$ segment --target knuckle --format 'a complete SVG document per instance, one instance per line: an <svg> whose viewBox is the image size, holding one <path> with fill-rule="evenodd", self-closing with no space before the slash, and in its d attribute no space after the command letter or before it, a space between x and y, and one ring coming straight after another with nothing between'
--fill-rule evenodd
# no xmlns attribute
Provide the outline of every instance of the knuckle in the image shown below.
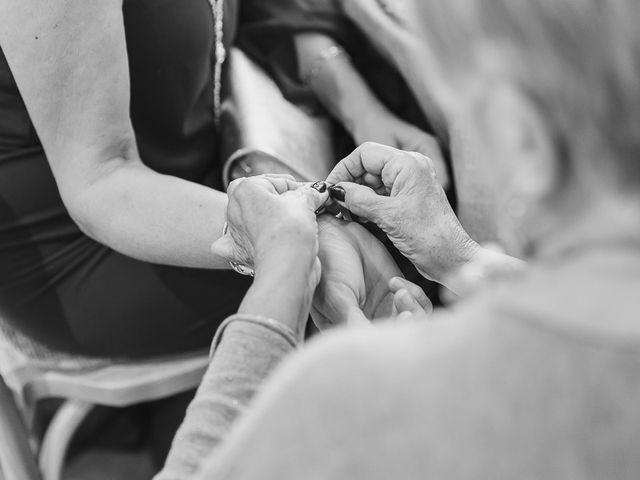
<svg viewBox="0 0 640 480"><path fill-rule="evenodd" d="M409 152L413 160L413 164L418 168L422 170L431 171L433 170L433 160L429 157L418 152Z"/></svg>
<svg viewBox="0 0 640 480"><path fill-rule="evenodd" d="M365 141L365 142L361 144L358 148L359 149L361 153L365 154L372 151L377 150L381 147L381 144L371 141Z"/></svg>
<svg viewBox="0 0 640 480"><path fill-rule="evenodd" d="M371 141L365 141L365 142L361 144L359 148L362 150L369 150L373 148L378 145L375 142Z"/></svg>
<svg viewBox="0 0 640 480"><path fill-rule="evenodd" d="M229 185L227 192L228 196L232 199L237 199L238 195L240 195L244 188L243 185L247 182L247 178L242 177L232 181Z"/></svg>
<svg viewBox="0 0 640 480"><path fill-rule="evenodd" d="M229 187L229 189L234 189L238 187L238 185L240 185L245 178L243 177L239 177L241 178L237 178L230 182Z"/></svg>
<svg viewBox="0 0 640 480"><path fill-rule="evenodd" d="M248 178L244 178L241 182L240 181L236 187L235 192L238 196L243 196L247 194L252 188L254 184L254 180Z"/></svg>

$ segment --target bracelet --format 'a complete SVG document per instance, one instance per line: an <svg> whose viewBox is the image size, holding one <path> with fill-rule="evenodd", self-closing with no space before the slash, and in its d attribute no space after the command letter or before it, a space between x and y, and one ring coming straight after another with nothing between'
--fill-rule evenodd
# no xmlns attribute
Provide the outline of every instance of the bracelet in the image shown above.
<svg viewBox="0 0 640 480"><path fill-rule="evenodd" d="M268 329L284 338L294 349L299 345L298 336L290 327L280 322L267 317L257 315L236 313L224 320L217 330L212 341L209 357L211 361L216 350L222 339L224 332L231 322L238 321L258 325Z"/></svg>
<svg viewBox="0 0 640 480"><path fill-rule="evenodd" d="M343 48L337 45L331 45L320 52L307 72L302 77L303 84L310 85L322 70L326 62L336 57L343 56L349 59L349 56Z"/></svg>

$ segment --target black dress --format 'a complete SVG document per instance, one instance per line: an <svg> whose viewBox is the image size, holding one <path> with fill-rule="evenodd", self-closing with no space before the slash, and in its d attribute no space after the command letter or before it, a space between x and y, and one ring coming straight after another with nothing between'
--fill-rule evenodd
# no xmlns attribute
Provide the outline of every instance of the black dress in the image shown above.
<svg viewBox="0 0 640 480"><path fill-rule="evenodd" d="M0 316L28 335L54 348L82 354L140 356L171 353L208 345L219 322L235 311L248 285L248 281L234 272L181 268L144 263L119 254L85 236L69 217L62 203L45 155L3 54L0 49ZM213 49L213 19L209 0L125 0L123 6L131 85L131 116L138 146L143 162L156 171L201 183L213 179L213 188L220 188L212 107ZM225 34L226 42L234 36L237 13L236 2L231 1L226 4Z"/></svg>

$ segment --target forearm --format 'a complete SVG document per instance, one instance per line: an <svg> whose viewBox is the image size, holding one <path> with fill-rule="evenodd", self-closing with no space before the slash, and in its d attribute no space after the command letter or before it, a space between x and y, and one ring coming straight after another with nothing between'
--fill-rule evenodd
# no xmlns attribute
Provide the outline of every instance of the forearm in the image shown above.
<svg viewBox="0 0 640 480"><path fill-rule="evenodd" d="M158 174L140 163L127 163L123 161L108 173L102 175L68 202L71 215L85 233L100 242L128 256L144 261L163 264L202 268L228 268L228 262L211 254L210 246L221 235L227 202L226 195L207 187L172 176Z"/></svg>
<svg viewBox="0 0 640 480"><path fill-rule="evenodd" d="M271 373L285 356L295 349L284 337L262 326L243 322L240 317L227 327L194 399L188 408L185 419L174 439L172 447L163 470L156 476L154 480L191 480L205 460L210 461L212 453L222 442L237 418L246 408L263 382Z"/></svg>
<svg viewBox="0 0 640 480"><path fill-rule="evenodd" d="M388 15L376 0L350 0L343 3L343 8L346 16L366 34L367 38L387 60L392 65L400 72L412 91L438 137L447 138L449 127L448 122L428 88L428 82L426 82L424 69L426 52L420 37L409 25L405 26L398 22ZM411 8L408 8L406 14L411 16Z"/></svg>
<svg viewBox="0 0 640 480"><path fill-rule="evenodd" d="M211 461L213 452L224 440L238 416L242 414L260 386L282 359L294 349L296 340L281 332L291 330L300 339L307 315L309 299L308 285L309 269L304 260L297 262L289 268L276 255L256 271L256 280L247 293L237 316L224 330L219 344L215 350L211 363L181 426L177 433L165 466L155 480L184 480L191 479L204 460ZM257 316L272 319L284 328L273 328L251 322Z"/></svg>
<svg viewBox="0 0 640 480"><path fill-rule="evenodd" d="M308 317L314 291L311 287L309 278L315 259L303 251L297 254L295 250L285 250L279 255L274 255L266 262L256 267L256 275L254 283L243 299L238 311L240 313L259 315L274 319L288 326L298 334L303 335L302 329ZM307 250L310 248L302 245L302 248Z"/></svg>
<svg viewBox="0 0 640 480"><path fill-rule="evenodd" d="M385 107L379 101L345 55L326 59L310 81L310 86L323 105L352 133L358 120L369 115L375 115L386 111ZM321 34L312 33L298 34L295 39L301 77L307 75L313 68L322 52L336 44L331 38Z"/></svg>

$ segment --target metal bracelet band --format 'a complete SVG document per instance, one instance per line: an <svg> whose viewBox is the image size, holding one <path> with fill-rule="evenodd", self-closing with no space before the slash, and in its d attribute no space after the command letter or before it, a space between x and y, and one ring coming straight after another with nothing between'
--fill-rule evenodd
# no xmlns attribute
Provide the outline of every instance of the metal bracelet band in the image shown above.
<svg viewBox="0 0 640 480"><path fill-rule="evenodd" d="M337 57L343 56L349 59L349 56L343 48L337 45L331 45L320 52L309 69L302 77L303 83L309 86L322 70L327 61Z"/></svg>
<svg viewBox="0 0 640 480"><path fill-rule="evenodd" d="M232 322L237 321L258 325L268 329L276 333L286 340L292 348L297 348L300 342L300 336L295 333L291 328L283 323L265 316L237 313L224 320L217 330L212 341L209 356L210 360L213 358L214 354L222 339L225 330Z"/></svg>

